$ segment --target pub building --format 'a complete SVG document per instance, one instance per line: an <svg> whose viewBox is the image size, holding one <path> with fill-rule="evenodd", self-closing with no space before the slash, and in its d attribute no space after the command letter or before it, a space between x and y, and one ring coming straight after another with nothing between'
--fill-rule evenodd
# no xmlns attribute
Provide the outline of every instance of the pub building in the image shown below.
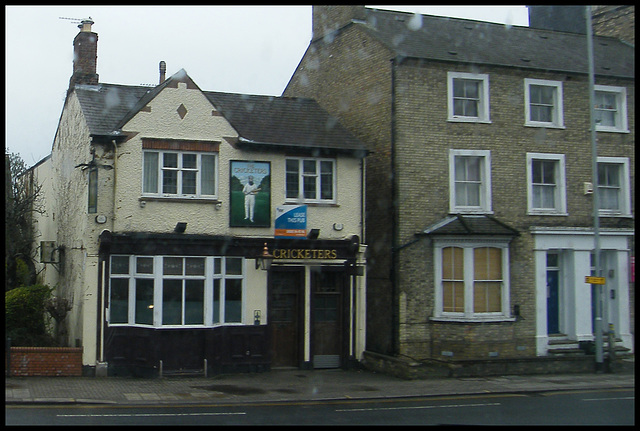
<svg viewBox="0 0 640 431"><path fill-rule="evenodd" d="M361 360L364 349L366 295L364 221L364 191L366 147L312 99L239 94L203 91L183 69L166 78L166 64L160 61L160 80L156 87L100 83L96 67L98 37L90 20L84 20L74 41L73 73L50 155L31 168L34 179L42 185L45 211L35 216L34 227L41 259L37 268L42 283L57 287L52 295L68 299L73 306L62 323L68 344L83 348L83 370L86 375L113 376L149 376L267 370L283 367L310 369L348 367Z"/></svg>

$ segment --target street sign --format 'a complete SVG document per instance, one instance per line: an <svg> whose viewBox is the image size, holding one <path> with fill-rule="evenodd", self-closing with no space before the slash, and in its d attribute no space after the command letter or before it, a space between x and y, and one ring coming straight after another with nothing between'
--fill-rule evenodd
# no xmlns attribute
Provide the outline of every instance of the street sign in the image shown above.
<svg viewBox="0 0 640 431"><path fill-rule="evenodd" d="M591 284L599 284L604 285L606 280L605 281L605 277L586 276L585 278L585 282Z"/></svg>

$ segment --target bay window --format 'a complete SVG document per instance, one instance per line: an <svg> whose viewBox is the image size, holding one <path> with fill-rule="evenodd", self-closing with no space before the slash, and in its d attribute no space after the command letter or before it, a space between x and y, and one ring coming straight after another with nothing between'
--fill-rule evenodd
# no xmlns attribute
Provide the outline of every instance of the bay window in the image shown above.
<svg viewBox="0 0 640 431"><path fill-rule="evenodd" d="M435 245L436 303L434 318L457 320L503 320L509 318L509 293L508 246L507 241L493 240L463 241L459 240L438 240Z"/></svg>

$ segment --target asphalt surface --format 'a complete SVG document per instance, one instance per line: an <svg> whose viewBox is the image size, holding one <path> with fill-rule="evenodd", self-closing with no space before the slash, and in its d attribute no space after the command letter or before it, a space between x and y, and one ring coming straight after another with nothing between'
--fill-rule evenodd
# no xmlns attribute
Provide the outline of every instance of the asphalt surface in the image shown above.
<svg viewBox="0 0 640 431"><path fill-rule="evenodd" d="M224 404L229 403L307 401L358 399L379 399L405 397L536 392L572 390L635 388L634 358L630 358L623 370L611 373L523 375L488 377L458 378L445 377L420 380L405 380L391 376L362 369L354 370L273 370L268 372L194 377L167 377L152 379L113 377L10 377L5 380L6 404L112 404L119 405L198 404Z"/></svg>

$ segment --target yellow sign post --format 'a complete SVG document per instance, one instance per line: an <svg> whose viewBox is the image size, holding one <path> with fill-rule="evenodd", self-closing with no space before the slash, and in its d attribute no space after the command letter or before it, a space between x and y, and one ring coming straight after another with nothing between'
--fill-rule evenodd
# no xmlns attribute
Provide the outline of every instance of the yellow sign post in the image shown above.
<svg viewBox="0 0 640 431"><path fill-rule="evenodd" d="M605 281L605 277L586 276L585 278L585 282L591 284L597 284L604 285L606 280Z"/></svg>

